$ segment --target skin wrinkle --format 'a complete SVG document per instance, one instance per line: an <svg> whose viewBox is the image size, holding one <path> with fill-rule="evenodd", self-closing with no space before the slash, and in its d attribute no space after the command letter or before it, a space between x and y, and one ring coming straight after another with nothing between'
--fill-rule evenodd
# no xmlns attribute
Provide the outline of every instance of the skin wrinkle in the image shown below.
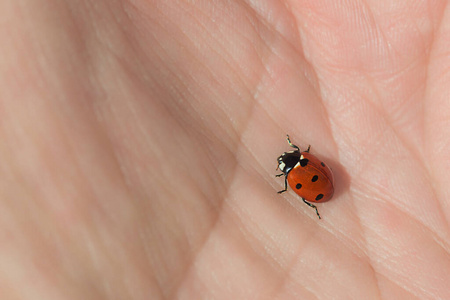
<svg viewBox="0 0 450 300"><path fill-rule="evenodd" d="M238 65L236 62L231 59L231 56L227 56L226 58L222 57L228 53L223 51L222 56L215 48L211 47L209 49L216 57L220 57L226 64L226 66L232 70L234 75L237 75L240 80L240 83L244 85L245 87L244 81L239 75L240 73L236 71L238 70L232 66L234 65ZM202 65L209 71L209 75L213 77L217 77L212 69L208 68L208 64L205 64L192 53L190 53L192 58L197 61L200 65ZM181 31L184 35L186 39L188 39L193 45L197 44L183 31L181 27L180 29ZM203 22L198 22L198 23L206 33L209 33L209 29L204 26L202 26ZM224 112L223 108L219 105L216 105L216 108L221 111ZM222 84L222 82L216 79L216 83L220 85ZM212 38L215 38L215 36L211 34L208 35ZM191 77L191 78L195 80L195 77ZM218 42L220 41L216 39L217 43ZM188 51L187 48L186 51Z"/></svg>
<svg viewBox="0 0 450 300"><path fill-rule="evenodd" d="M403 144L406 149L410 149L405 144L404 140L400 138L391 122L387 122L389 120L383 117L385 120L384 124L388 127L399 141ZM369 157L373 157L373 153L374 153L379 150L375 147L371 148L368 149L373 149L367 153L367 148L365 151L361 151L360 154L365 154L366 158L365 157L364 161L369 162L373 161L369 159L366 159ZM421 167L426 169L424 164L423 163L419 158L419 154L416 152L418 151L412 152L411 151L408 153L412 154L415 159L415 161L418 161L423 166ZM435 193L434 189L432 189L433 199L435 199L435 202L439 202ZM379 107L372 102L368 102L372 104L375 110L380 111ZM443 237L440 237L439 234L435 233L438 237L443 240ZM428 185L431 186L431 182L429 179L428 181ZM396 205L397 202L394 201L392 205ZM446 218L445 217L442 212L444 210L440 210L444 218ZM431 232L433 232L427 226L426 228ZM375 137L374 140L379 140L379 138ZM380 112L379 115L383 116L384 115ZM359 174L355 174L356 177ZM413 218L417 219L417 216ZM424 177L426 178L428 179L428 177ZM389 202L388 200L385 202ZM425 226L424 222L423 225ZM449 247L449 245L446 246Z"/></svg>
<svg viewBox="0 0 450 300"><path fill-rule="evenodd" d="M185 274L180 277L182 278L180 281L176 286L171 294L175 293L184 282L186 275L189 274L192 268L193 262L197 259L197 255L192 257L182 273ZM214 228L216 225L220 217L220 214L222 210L220 210L219 213L215 219L215 221L212 229L204 239L204 240L201 244L200 248L199 253L201 253L201 250L210 238L211 237L211 233L214 232ZM229 187L232 183L234 181L230 181L228 185L227 193L225 194L224 199L226 199L226 195L228 194ZM210 74L214 77L216 77L212 71L213 70L209 69ZM223 111L220 106L216 105L216 107ZM179 81L183 83L183 81L179 76ZM174 77L178 77L177 74L173 73ZM195 59L197 58L193 55L190 55ZM237 161L235 165L237 166ZM236 167L235 169L234 167L235 171L236 173Z"/></svg>
<svg viewBox="0 0 450 300"><path fill-rule="evenodd" d="M111 152L111 156L112 156L117 167L116 169L119 171L121 178L123 178L124 185L122 185L126 188L125 192L130 195L132 195L130 184L130 180L129 180L127 175L124 172L124 165L121 159L120 158L120 154L116 151L114 151L115 147L111 147L112 151ZM113 144L113 139L111 134L110 131L105 128L103 123L99 120L101 120L100 114L101 115L100 111L97 109L93 109L94 113L95 114L98 127L101 129L103 135L106 137L106 140L110 146L111 145Z"/></svg>
<svg viewBox="0 0 450 300"><path fill-rule="evenodd" d="M389 40L384 33L384 32L377 27L378 30L376 31L378 32L382 35L379 36L383 37L383 40L386 45L390 45L391 44L387 41ZM373 14L370 14L372 22L372 23L376 25L375 19L376 19ZM373 82L373 78L372 78L366 77L368 79L367 82ZM389 110L388 112L385 108L381 109L387 113L386 115L389 116ZM390 126L394 133L397 131L394 129L394 126ZM407 145L406 141L403 139L401 139L403 144ZM374 88L371 90L376 91L378 90L378 88ZM395 52L397 57L398 56L401 55L397 52ZM406 65L402 72L408 68ZM371 12L371 10L367 8L367 12ZM400 138L398 134L396 134L397 138ZM391 54L390 57L394 57L395 56ZM385 49L389 49L392 47L388 47ZM386 122L389 124L391 124L391 122ZM378 107L378 105L375 105L375 107ZM395 61L395 59L392 60ZM400 71L401 70L397 71L400 72ZM373 101L372 104L374 104Z"/></svg>
<svg viewBox="0 0 450 300"><path fill-rule="evenodd" d="M292 279L291 274L293 270L294 266L292 265L286 270L285 274L280 281L280 285L279 285L278 289L274 289L271 299L273 299L277 296L277 292L280 293L286 290L288 279ZM296 280L298 281L295 281L296 285L296 287L299 286L309 293L309 296L313 296L315 298L313 299L318 299L318 296L316 296L313 290L309 288L301 281Z"/></svg>
<svg viewBox="0 0 450 300"><path fill-rule="evenodd" d="M290 46L291 49L298 50L296 46L289 40L282 33L272 26L271 27L269 22L264 22L264 27L270 31L270 32L279 33L278 37L281 37L281 41L286 44ZM299 26L295 18L292 14L288 15L292 18L297 26L293 26L297 29L295 36L299 36L298 44L300 45L304 44L301 42L302 38L299 29L298 31ZM317 77L314 77L315 81L313 81L311 77L305 75L304 78L310 83L312 87L319 89L317 85L318 82ZM303 54L302 58L309 67L313 68L313 65L308 61ZM259 16L265 20L262 15L252 8L251 5L247 4L255 13ZM277 58L278 58L282 61L284 61L283 57L272 51L271 53L275 54ZM271 49L265 39L262 40L267 48ZM287 9L289 6L287 2L286 1L285 6ZM270 73L266 67L265 69L269 75ZM315 74L315 72L311 72L311 74ZM264 63L263 66L267 66ZM275 105L274 108L278 108ZM256 33L258 31L255 29ZM257 97L254 98L257 100Z"/></svg>
<svg viewBox="0 0 450 300"><path fill-rule="evenodd" d="M282 264L278 261L274 255L270 252L262 241L263 239L259 238L254 234L250 230L244 231L244 227L249 227L247 226L239 226L240 231L244 237L246 237L245 241L248 241L248 247L253 250L254 253L259 257L261 262L278 274L285 274ZM273 237L265 233L265 231L260 228L257 223L251 223L260 230L259 233L269 238L273 245L276 246L273 239L270 238ZM250 238L258 242L257 244L249 242ZM284 281L286 277L285 276L281 276L280 282ZM269 258L272 260L270 262L266 259ZM274 248L280 249L278 246ZM240 225L243 225L242 221Z"/></svg>
<svg viewBox="0 0 450 300"><path fill-rule="evenodd" d="M264 108L262 104L258 100L258 94L260 93L255 93L255 96L256 104L260 105L260 106L266 113L266 115L270 117L271 117L273 121L275 119L269 114L269 110ZM291 48L295 49L294 45L287 40L283 37L282 41L291 46ZM305 78L310 82L313 87L314 87L318 86L312 82L310 77L308 76L303 77ZM273 105L274 106L271 106L271 110L277 110L282 115L280 110L279 110L277 106ZM275 52L272 51L270 52L278 56L275 57L278 58L282 60L285 60ZM271 72L265 66L267 65L264 63L261 64L265 67L267 74L271 74ZM307 60L306 62L306 58L303 55L303 58L307 64L313 67ZM301 36L299 30L297 35L301 38ZM267 43L264 44L269 48L270 48ZM270 28L267 25L266 28ZM274 32L279 32L275 30ZM316 82L318 83L318 79ZM267 104L271 105L271 103ZM264 39L261 40L265 41ZM254 11L257 13L255 10Z"/></svg>
<svg viewBox="0 0 450 300"><path fill-rule="evenodd" d="M237 75L242 85L247 87L248 91L252 89L248 86L246 86L245 81L240 75L237 69L233 67L233 62L235 66L240 65L235 61L231 59L224 59L228 67L233 70L233 74ZM216 78L215 73L212 69L208 69L208 65L203 63L203 61L197 59L196 56L191 53L193 58L196 59L199 64L204 65L209 72L209 75ZM205 32L209 33L208 27L202 26L203 23L199 21L198 23L202 28ZM217 57L223 57L214 48L210 47L210 50L214 52ZM181 28L181 31L188 40L190 40L193 45L195 45L194 41L190 39L190 38ZM249 43L254 50L254 52L258 54L258 52L254 46L253 47L254 43ZM250 42L248 38L244 35L240 35L245 41ZM217 109L224 111L221 106L217 105ZM217 80L216 83L220 85L224 82ZM209 34L210 38L215 38L215 35ZM217 39L215 40L219 43L221 40ZM245 18L249 14L244 14ZM251 24L255 24L255 22L250 22ZM186 13L190 11L184 10ZM246 19L250 21L250 17ZM223 54L227 54L227 52L223 52ZM231 54L228 58L232 58ZM210 18L208 16L204 15L205 17ZM192 79L196 79L193 76ZM189 49L184 49L187 51ZM171 24L175 25L174 23ZM255 29L256 32L256 28Z"/></svg>
<svg viewBox="0 0 450 300"><path fill-rule="evenodd" d="M374 273L374 277L377 279L376 277L377 273L376 274L375 269L371 263L370 258L371 257L367 257L368 250L366 247L366 250L362 252L366 255L362 258L358 253L348 246L348 243L344 242L342 238L341 240L338 235L337 235L333 232L327 227L323 226L318 227L325 232L330 236L326 239L331 240L335 239L340 242L341 242L341 246L345 248L358 259L362 260L366 257L368 259L370 268L372 269ZM290 266L287 270L287 274L284 277L285 279L290 278L295 278L289 275L294 269L295 265L293 264L287 264ZM294 258L293 257L292 261L298 261L302 251L298 251L298 255ZM380 293L379 287L377 282L377 289ZM362 226L360 223L360 227L362 228ZM311 290L307 289L308 290L312 292ZM362 249L358 247L358 248L362 250Z"/></svg>
<svg viewBox="0 0 450 300"><path fill-rule="evenodd" d="M402 138L402 135L396 130L396 126L392 124L393 120L390 118L391 114L394 114L394 112L388 111L385 107L381 106L381 107L372 102L373 105L376 110L380 112L379 115L384 116L383 118L385 122L384 122L392 132L396 138L400 141L405 148L406 149L415 149L417 148L413 146L412 142L408 144L408 140L406 138ZM417 157L421 155L418 151L410 151L411 155L412 153L414 157ZM374 89L377 90L379 89ZM382 113L385 112L384 114ZM419 150L421 149L416 149Z"/></svg>
<svg viewBox="0 0 450 300"><path fill-rule="evenodd" d="M179 283L175 285L175 288L170 292L170 296L172 296L184 281L184 277L188 274L190 269L191 269L193 261L195 261L197 255L194 255L189 261L183 271L180 271L180 273L184 273L179 277L181 278ZM208 240L211 233L211 231L208 231L207 236L205 237L203 242L199 242L199 252L197 253L201 253L201 249L205 244ZM179 124L181 129L185 128L184 123L183 123L179 121L186 118L175 118L175 119ZM217 215L213 224L214 227L217 221L220 216L221 209L219 209L219 213ZM207 196L202 192L202 189L199 189L206 200ZM169 110L173 107L168 107L167 105L163 105ZM227 147L230 152L232 148L228 148L228 144L226 144L226 148ZM172 193L170 190L166 190L169 194ZM184 110L180 110L180 115L181 113ZM200 118L195 119L198 121L199 119ZM210 162L210 165L212 165L212 162ZM219 202L223 204L223 201ZM181 78L180 81L182 81ZM187 123L189 123L188 120Z"/></svg>
<svg viewBox="0 0 450 300"><path fill-rule="evenodd" d="M379 112L378 115L384 120L383 124L392 131L396 138L400 140L405 146L408 149L407 145L404 140L400 138L395 129L388 118L387 118L383 116L387 115L382 113L387 111L372 101L367 102L373 107L373 110ZM379 150L375 147L372 147L364 149L364 151L360 151L359 154L366 154L364 158L371 157L372 157L374 153ZM372 88L372 91L378 95L378 98L381 98L379 94L375 91L379 90L376 88ZM385 130L379 132L380 136L384 134ZM378 136L374 136L373 140L379 140ZM368 80L368 83L373 82L370 80ZM366 161L370 161L371 160L365 159ZM370 86L374 87L373 85ZM354 174L357 175L359 174Z"/></svg>
<svg viewBox="0 0 450 300"><path fill-rule="evenodd" d="M420 294L410 288L406 290L408 291L414 295L421 298L423 297L423 294L425 294L434 298L431 299L436 299L434 294L429 292L417 284L416 285L415 281L405 276L402 276L398 274L397 275L404 279L409 279L404 281L406 281L410 282L412 286L418 288L416 289L420 291L424 293ZM399 280L395 283L400 286L404 288L406 288L405 285L402 285L398 282ZM391 282L395 282L392 280L391 278Z"/></svg>
<svg viewBox="0 0 450 300"><path fill-rule="evenodd" d="M253 230L245 230L243 229L249 226L245 226L241 221L241 226L238 226L239 230L246 239L245 239L248 243L248 248L252 249L254 254L258 255L260 261L270 268L275 272L282 276L278 276L279 280L279 284L275 285L279 288L273 288L273 295L286 284L286 280L291 277L289 275L293 267L292 263L287 265L291 266L285 271L282 264L278 262L278 261L267 248L264 244L264 239L260 238L258 239L256 235L251 233ZM279 247L275 247L277 246L271 235L265 234L265 230L260 230L259 234L260 232L271 241L276 249L283 249ZM236 219L240 220L244 219L239 215L235 212ZM251 243L249 242L250 238L258 242L257 244L253 242ZM306 286L302 285L303 289L310 291ZM251 223L258 228L260 227L255 223ZM271 258L270 262L266 259Z"/></svg>
<svg viewBox="0 0 450 300"><path fill-rule="evenodd" d="M194 263L199 257L203 251L202 251L214 232L223 211L223 205L226 201L230 192L230 188L233 184L237 177L238 176L232 176L229 178L232 178L227 185L226 191L221 202L222 204L215 220L211 229L208 233L199 247L197 254L192 257L182 273L181 280L176 285L170 295L171 296L177 293L180 288L185 282L187 275L191 273ZM242 142L238 142L236 151L232 152L236 154L234 159L235 165L233 172L235 175L238 170L238 155L242 146L247 147ZM249 124L251 117L252 113L255 109L254 106L247 115L245 124ZM238 141L242 141L242 136L245 134L246 130L244 129L242 131L241 137ZM243 125L243 128L249 126L247 125Z"/></svg>
<svg viewBox="0 0 450 300"><path fill-rule="evenodd" d="M284 285L286 285L286 280L289 278L293 279L296 277L291 276L291 274L296 266L295 264L289 264L289 268L287 269L286 270L286 275L284 276L285 280L284 281ZM304 251L299 251L297 252L298 254L291 260L294 262L300 261L299 257L302 255L300 254ZM307 288L307 286L302 284L302 287L307 290L313 294L314 294L313 290ZM301 284L301 281L296 280L295 282ZM350 251L357 257L355 253L356 252ZM328 231L327 231L327 233L332 233Z"/></svg>
<svg viewBox="0 0 450 300"><path fill-rule="evenodd" d="M138 234L139 240L141 244L143 247L143 252L146 259L149 263L148 263L153 272L150 276L151 276L150 280L151 280L156 284L152 284L152 287L157 289L157 291L152 293L153 294L157 294L162 298L164 294L164 292L154 268L153 264L151 263L154 259L152 257L152 251L148 245L147 243L148 239L148 235L152 233L148 233L147 229L139 228L138 229Z"/></svg>
<svg viewBox="0 0 450 300"><path fill-rule="evenodd" d="M230 188L235 180L233 179L228 182L224 182L224 187L225 187L223 196L217 198L221 198L219 207L213 206L217 213L215 217L210 230L208 230L204 238L197 242L196 252L189 260L185 265L184 269L179 271L180 276L180 280L174 285L172 289L167 296L169 298L173 298L178 292L181 286L183 286L189 274L191 274L195 261L197 261L202 254L205 246L211 238L220 219L223 211L223 206L228 196ZM236 173L238 164L236 157L234 158L235 164L234 163L233 173ZM213 165L212 161L206 165ZM207 199L206 194L202 193L205 197L203 198ZM235 176L230 176L230 178L235 178ZM238 153L236 152L230 152L233 153Z"/></svg>
<svg viewBox="0 0 450 300"><path fill-rule="evenodd" d="M248 3L250 1L244 1L244 2L250 10L251 9L254 14L258 17L259 17L258 20L262 20L262 22L258 22L264 26L264 29L266 29L271 33L278 33L278 35L273 35L275 36L288 45L293 49L296 49L295 44L294 44L288 39L284 36L283 32L277 30L276 26L274 26L261 14ZM270 48L269 45L265 39L261 36L261 40L267 48ZM254 25L254 28L255 32L260 32L260 30L257 30L255 21L250 24ZM292 13L288 16L293 17ZM286 2L285 6L286 8L288 4Z"/></svg>
<svg viewBox="0 0 450 300"><path fill-rule="evenodd" d="M386 45L389 45L387 37L384 35L383 31L379 30L377 30L381 35ZM370 23L376 24L375 21L375 16L374 18L373 14L370 14L372 22ZM367 77L366 75L367 82L369 83L373 82L373 78ZM376 106L374 102L371 102L374 107L378 109L376 110L380 110L380 106L379 108L377 104ZM372 83L372 91L376 92L378 89L379 88L374 88L374 86ZM394 134L396 132L393 126L388 126L393 130ZM366 7L367 8L366 10L368 13L372 11ZM390 124L390 122L387 122L385 123ZM387 112L384 108L383 111L385 111ZM380 95L378 95L379 97L377 98L380 98ZM391 57L394 55L390 55ZM404 143L405 143L404 139L403 142ZM397 133L396 136L398 137ZM386 48L389 49L389 48L390 47ZM382 114L381 114L379 115L384 115Z"/></svg>
<svg viewBox="0 0 450 300"><path fill-rule="evenodd" d="M389 276L385 275L379 271L375 270L377 269L374 264L374 262L370 255L370 251L368 246L367 249L368 256L367 254L369 265L373 273L373 277L375 278L375 283L377 288L378 294L381 296L378 298L382 299L381 295L383 294L381 289L380 288L380 278L378 277L382 276L384 278L389 279L389 281L394 282L397 286L401 286L402 288L410 293L414 293L410 289L406 289L406 287L404 285L402 286L397 282L390 278Z"/></svg>
<svg viewBox="0 0 450 300"><path fill-rule="evenodd" d="M364 234L365 230L365 226L362 225L362 221L358 214L357 215L358 222L359 228L360 228L362 233L361 235L365 242L364 244L365 246L364 252L366 256L368 263L369 267L371 268L373 277L375 281L376 288L378 292L379 298L382 299L382 291L380 288L380 283L379 274L380 274L376 269L374 265L374 261L372 259L370 255L370 249L369 244L367 241L367 236L368 235Z"/></svg>
<svg viewBox="0 0 450 300"><path fill-rule="evenodd" d="M370 251L367 241L364 229L365 228L362 223L362 220L359 214L355 214L356 217L358 226L360 229L361 234L360 235L364 241L362 244L365 247L361 249L367 259L368 265L372 271L372 277L374 278L376 289L378 293L379 298L381 299L382 292L380 288L379 277L378 273L375 268L373 261L369 255ZM352 195L351 197L353 201L354 200L354 196ZM354 201L351 202L354 203Z"/></svg>
<svg viewBox="0 0 450 300"><path fill-rule="evenodd" d="M353 149L351 150L356 151L359 156L359 161L365 161L366 163L374 163L372 159L371 158L375 155L373 154L379 151L379 149L378 148L373 146L373 143L371 143L371 146L360 150L358 149ZM381 143L381 137L385 135L387 130L379 130L379 132L374 135L371 135L370 138L372 140L376 142L374 143ZM372 102L368 102L369 105L372 105L373 109L373 111L379 111L379 107L375 106ZM360 173L355 173L351 175L358 178L360 174ZM388 122L383 122L384 127L389 127L386 123ZM377 125L378 124L382 124L378 121ZM383 115L380 117L384 119ZM362 171L363 167L360 167ZM364 166L365 167L367 167L367 165ZM382 114L377 114L380 115Z"/></svg>
<svg viewBox="0 0 450 300"><path fill-rule="evenodd" d="M385 276L380 273L377 273L379 277L393 284L407 293L417 298L418 299L422 299L421 297L412 291L405 288L405 286L399 284L398 282L394 281L388 277ZM388 299L388 296L390 295L384 295L386 296L382 297L383 293L382 294L380 290L380 299ZM378 282L381 279L377 279ZM409 297L408 299L410 299Z"/></svg>
<svg viewBox="0 0 450 300"><path fill-rule="evenodd" d="M389 200L388 198L380 197L378 198L380 203L380 204L383 203L383 205L388 205L394 207L399 211L401 212L410 219L412 219L419 223L430 233L433 238L433 239L441 241L441 243L438 243L443 250L448 253L448 249L450 246L444 242L444 238L439 235L439 234L435 232L416 216L403 209L404 208L403 206L399 206L398 201L391 201L390 199L394 198L392 195ZM372 186L368 185L366 185L366 189L368 189ZM378 199L372 197L372 198L370 199L374 200ZM380 194L380 196L382 196L385 194Z"/></svg>
<svg viewBox="0 0 450 300"><path fill-rule="evenodd" d="M223 200L221 201L222 205L220 207L212 225L211 230L208 230L207 233L201 242L198 242L197 249L198 249L194 255L192 255L188 262L185 265L183 269L179 271L180 275L180 279L174 286L167 296L167 298L172 299L178 294L181 287L185 284L188 277L193 271L193 266L195 265L195 261L199 260L199 259L204 251L205 246L210 240L212 235L214 234L217 227L221 218L221 214L223 213L223 205L230 188L226 189L227 193L224 196Z"/></svg>
<svg viewBox="0 0 450 300"><path fill-rule="evenodd" d="M196 56L191 53L191 57L196 60L198 61L199 64L204 65L209 72L210 77L215 79L217 84L221 86L222 82L218 80L218 78L215 74L212 69L210 69L200 61L196 59ZM215 106L216 110L217 109L226 116L229 117L228 113L219 105L214 102L212 102ZM178 77L180 83L181 83L185 86L186 90L190 91L189 87L185 84L184 84L184 80L175 73L171 73L177 77ZM194 110L195 112L195 106L191 105L190 105L189 101L185 101L184 104L187 104L191 106ZM191 98L196 99L195 95L191 93ZM201 116L193 119L198 120L202 120ZM238 131L239 131L236 127L235 129L235 134L238 135ZM190 78L195 80L195 76ZM228 61L227 64L229 64Z"/></svg>
<svg viewBox="0 0 450 300"><path fill-rule="evenodd" d="M374 253L378 253L378 251L371 251L369 247L366 248L367 260L371 261L371 265L374 270L376 269L372 261L371 257L375 256L374 255L370 255L371 252ZM410 217L407 219L411 219L415 221L419 224L423 224L422 222L413 216L412 216L408 213L399 209L397 210L407 217ZM433 233L435 233L428 228L424 226L429 231L427 232L431 233L431 237L433 238ZM410 289L407 290L417 296L418 294ZM414 280L405 280L405 282L412 282L412 284ZM365 229L367 227L360 225L361 229ZM405 288L404 284L402 285L399 283L396 284ZM396 275L400 276L401 273L397 272L396 271ZM374 272L377 274L383 274L378 271ZM416 286L421 290L426 291L419 287L420 286L414 285ZM382 275L386 277L384 278L388 278L390 277L386 275ZM445 253L446 252L446 248L441 248L443 249ZM396 269L389 269L389 271L393 271ZM389 263L384 265L389 266ZM402 276L403 278L407 278L408 277ZM396 282L392 279L391 280L392 282ZM378 234L374 232L374 234L378 235ZM361 236L365 236L364 234ZM368 243L365 244L369 245Z"/></svg>
<svg viewBox="0 0 450 300"><path fill-rule="evenodd" d="M185 282L187 275L191 273L194 263L201 255L205 246L208 242L215 231L216 227L217 229L218 220L220 220L223 209L223 204L211 229L208 234L205 238L200 247L196 255L192 257L187 266L183 272L184 276L182 276L182 279L173 290L173 292L168 296L172 297L174 293L176 294L179 289ZM227 192L223 198L224 200L220 203L226 203L226 199L228 198L230 187L234 184L234 179L228 184ZM253 249L254 253L260 257L263 262L266 262L260 252L255 250L249 242L248 247L251 249ZM242 234L247 237L252 236L251 232L248 234L243 230L245 226L237 226ZM245 144L239 143L240 147L248 148ZM240 220L242 219L236 216L235 220ZM273 264L265 264L267 265L273 268ZM237 150L237 151L233 153L239 153L242 151ZM237 178L237 176L230 176L232 178ZM235 159L236 161L236 166L238 165L237 160L239 159ZM235 168L235 172L237 172L237 168ZM261 246L261 250L265 248ZM237 216L237 214L234 215Z"/></svg>
<svg viewBox="0 0 450 300"><path fill-rule="evenodd" d="M241 84L244 86L249 90L251 90L250 86L246 86L246 82L243 77L241 77L239 70L239 68L234 68L233 65L237 66L241 66L240 65L237 60L233 60L233 55L228 55L224 60L229 68L230 68L240 81L240 85ZM255 53L259 54L257 50L254 46L254 43L250 42L250 41L247 36L243 35L239 36L244 39L247 44L251 46L253 48L254 52ZM221 41L221 39L216 38L216 36L212 34L208 34L211 38L215 38L215 41L219 44ZM248 16L250 14L244 14L244 16L248 20L250 24L254 24ZM212 52L214 50L218 57L223 57L214 49L216 48L212 48ZM206 26L202 26L202 27L205 31L206 32L210 33L210 32ZM209 19L209 16L205 15L202 15L206 18ZM227 52L223 52L223 54L230 54ZM199 22L200 25L202 25L202 22ZM210 70L212 74L213 74L212 70Z"/></svg>
<svg viewBox="0 0 450 300"><path fill-rule="evenodd" d="M427 95L429 95L429 88L431 85L429 74L430 74L430 69L431 64L428 62L431 61L431 56L434 52L435 46L435 34L431 39L431 43L429 47L430 51L428 53L427 57L427 63L424 95L425 99L428 98ZM444 212L445 210L441 202L437 199L441 198L436 194L440 192L433 188L433 198L440 208L439 212L440 211L443 219L447 221L447 228L450 228L450 220L446 218L446 216ZM422 165L428 174L427 178L430 178L429 183L432 186L436 186L435 182L440 183L439 176L431 169L426 165ZM443 18L446 11L448 7L448 2L445 2L442 10L440 10L441 15L438 19L436 30L431 32L433 33L435 32L439 34L441 31ZM432 144L426 140L427 135L425 134L426 128L424 131L425 136L424 139L424 147L428 155L432 156L433 152L434 151L430 151L428 145ZM450 245L445 243L445 239L438 234L437 235L442 241L446 247L445 246L445 250L449 253ZM424 120L427 119L427 113L429 110L427 105L424 105L424 111L422 119ZM439 188L442 184L438 184ZM441 243L437 243L441 246L442 247Z"/></svg>
<svg viewBox="0 0 450 300"><path fill-rule="evenodd" d="M420 160L417 151L409 151L409 154L413 156L414 160L414 161L419 162L421 168L425 170L426 170L428 176L425 176L424 180L427 180L427 186L432 187L432 182L434 182L435 181L429 179L430 177L430 173L429 175L428 169L422 160ZM401 142L406 149L410 149L403 139L400 138L398 134L396 134L396 132L393 126L389 126L389 127L393 132L394 133L396 138ZM440 201L439 203L438 198L434 189L430 188L432 196L431 198L432 198L439 208ZM440 237L439 233L435 232L432 231L425 223L421 222L424 227L435 234L437 236L443 239L443 237ZM443 213L443 209L439 210L443 220L445 217ZM418 221L418 217L410 215L410 217L412 217L416 220ZM396 201L392 201L393 205L395 205L399 203ZM400 211L405 212L399 208L401 207L397 207ZM448 248L450 245L447 245ZM388 124L390 124L389 121Z"/></svg>
<svg viewBox="0 0 450 300"><path fill-rule="evenodd" d="M185 89L183 89L190 93L190 98L195 99L196 95L192 93L188 86L185 82L181 76L179 76L177 72L171 72L172 76L177 77L178 81ZM216 84L221 84L221 82L217 81L217 78L212 70L208 68L205 69L209 71L209 75L216 80ZM218 105L213 102L215 108L225 115L228 115L222 108L222 107ZM196 57L193 53L190 53L190 56L200 64L206 66L200 61ZM197 122L201 122L205 124L205 121L203 121L203 118L195 116L195 117L191 118L197 121ZM184 101L183 104L188 105L195 111L197 110L196 107L190 104L189 101ZM168 110L173 109L173 105L169 107L163 100L161 103L166 106ZM189 95L185 95L179 94L179 98L187 99ZM183 116L186 110L179 110L179 115ZM164 60L161 56L159 60L164 61ZM161 49L165 48L161 44ZM191 79L195 79L195 77L190 77ZM172 94L175 90L171 90ZM162 27L161 30L165 30ZM189 51L186 48L185 51ZM179 89L178 87L175 91ZM235 133L237 134L237 130ZM162 88L164 87L160 86Z"/></svg>

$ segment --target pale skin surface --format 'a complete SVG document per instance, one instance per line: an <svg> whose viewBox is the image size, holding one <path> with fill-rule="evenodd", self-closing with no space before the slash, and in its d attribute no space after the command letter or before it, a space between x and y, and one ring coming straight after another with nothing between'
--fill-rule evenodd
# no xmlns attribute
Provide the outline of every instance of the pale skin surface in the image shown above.
<svg viewBox="0 0 450 300"><path fill-rule="evenodd" d="M1 39L0 50L0 94L0 299L450 299L450 186L450 10L445 1L119 1L38 1L0 0ZM311 144L311 153L327 162L336 177L336 195L331 201L318 205L322 220L291 191L278 195L283 186L283 178L275 178L276 157L290 149L285 139L286 132L302 150Z"/></svg>

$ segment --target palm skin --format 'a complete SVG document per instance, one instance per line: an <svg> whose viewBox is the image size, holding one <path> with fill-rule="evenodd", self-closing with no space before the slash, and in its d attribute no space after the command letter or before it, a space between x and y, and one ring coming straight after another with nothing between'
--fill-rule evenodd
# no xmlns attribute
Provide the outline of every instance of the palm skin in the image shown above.
<svg viewBox="0 0 450 300"><path fill-rule="evenodd" d="M0 299L450 299L449 207L450 79L450 15L445 1L342 1L65 1L1 1L2 26L0 112L1 198ZM285 140L286 132L302 150L311 144L311 153L326 161L334 171L336 191L333 200L318 205L322 220L291 191L278 195L283 186L282 178L275 178L276 158L289 148Z"/></svg>

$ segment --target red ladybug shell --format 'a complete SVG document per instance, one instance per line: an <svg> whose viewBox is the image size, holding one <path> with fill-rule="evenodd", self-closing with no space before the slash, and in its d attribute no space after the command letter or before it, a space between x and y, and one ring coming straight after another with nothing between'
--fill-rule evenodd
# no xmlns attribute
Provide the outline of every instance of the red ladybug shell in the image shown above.
<svg viewBox="0 0 450 300"><path fill-rule="evenodd" d="M323 202L330 200L334 193L334 180L332 172L329 167L315 156L307 152L301 152L300 160L286 175L289 186L301 197L310 202L316 203Z"/></svg>

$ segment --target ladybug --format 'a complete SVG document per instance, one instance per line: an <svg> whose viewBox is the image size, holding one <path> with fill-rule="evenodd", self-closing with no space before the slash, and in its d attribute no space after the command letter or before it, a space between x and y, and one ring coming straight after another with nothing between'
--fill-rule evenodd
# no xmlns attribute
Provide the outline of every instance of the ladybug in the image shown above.
<svg viewBox="0 0 450 300"><path fill-rule="evenodd" d="M280 156L278 158L278 168L282 173L275 176L278 177L285 176L285 189L278 192L280 194L287 191L287 184L300 196L305 204L315 209L317 215L321 220L321 218L316 206L309 202L318 203L330 200L334 193L334 181L331 169L323 162L313 155L309 153L311 145L306 151L301 152L298 146L292 144L288 134L287 136L287 140L290 146L296 150L285 152Z"/></svg>

